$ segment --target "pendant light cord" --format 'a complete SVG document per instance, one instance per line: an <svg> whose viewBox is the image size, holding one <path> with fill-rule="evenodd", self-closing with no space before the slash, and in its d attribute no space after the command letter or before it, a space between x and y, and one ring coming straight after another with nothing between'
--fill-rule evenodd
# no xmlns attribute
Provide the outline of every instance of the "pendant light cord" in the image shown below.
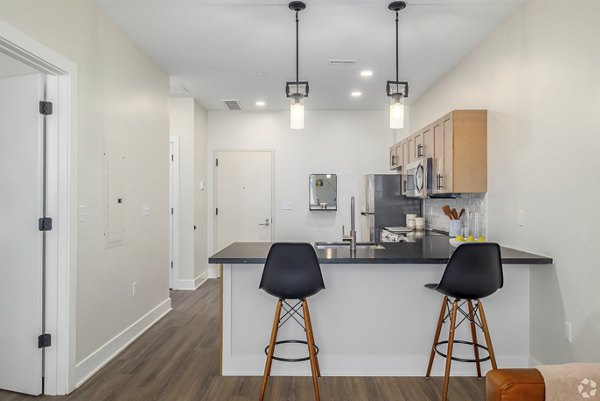
<svg viewBox="0 0 600 401"><path fill-rule="evenodd" d="M400 12L396 11L396 20L395 18L396 26L396 82L400 81L399 80L399 60L398 62L399 56L399 52L398 48L399 46L398 41L398 37L399 13Z"/></svg>
<svg viewBox="0 0 600 401"><path fill-rule="evenodd" d="M296 83L298 86L299 80L299 22L298 11L296 11Z"/></svg>

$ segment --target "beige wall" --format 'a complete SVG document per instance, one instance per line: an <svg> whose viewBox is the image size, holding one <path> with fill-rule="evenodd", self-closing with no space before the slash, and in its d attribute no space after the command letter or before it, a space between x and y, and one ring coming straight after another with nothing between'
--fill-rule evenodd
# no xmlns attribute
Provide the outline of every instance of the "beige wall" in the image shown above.
<svg viewBox="0 0 600 401"><path fill-rule="evenodd" d="M576 0L566 3L556 0L531 0L477 49L411 106L412 132L453 109L464 108L487 108L489 112L489 177L488 211L489 237L506 245L554 257L556 264L551 267L533 267L531 275L531 356L543 363L574 361L600 361L600 301L598 286L600 279L597 230L600 225L600 215L597 204L600 194L598 183L600 136L600 54L597 47L600 36L600 3L596 0ZM562 338L564 320L573 323L573 344ZM525 211L525 226L517 226L519 209Z"/></svg>
<svg viewBox="0 0 600 401"><path fill-rule="evenodd" d="M167 104L169 87L167 75L89 1L43 0L32 1L0 0L0 18L78 65L78 179L79 203L87 207L87 221L78 225L77 315L77 362L85 358L169 297L168 284L168 109ZM104 182L103 152L105 140L121 143L125 152L125 244L105 251L103 234L105 229L106 211L103 188ZM142 216L142 204L151 204L151 216ZM132 282L137 282L137 296L132 295Z"/></svg>
<svg viewBox="0 0 600 401"><path fill-rule="evenodd" d="M179 229L180 239L179 250L180 254L179 275L173 283L174 288L185 289L192 289L206 277L208 266L207 262L206 229L206 191L201 189L201 181L206 181L206 134L207 112L192 98L171 98L169 102L170 116L170 134L179 138L180 155L179 166Z"/></svg>

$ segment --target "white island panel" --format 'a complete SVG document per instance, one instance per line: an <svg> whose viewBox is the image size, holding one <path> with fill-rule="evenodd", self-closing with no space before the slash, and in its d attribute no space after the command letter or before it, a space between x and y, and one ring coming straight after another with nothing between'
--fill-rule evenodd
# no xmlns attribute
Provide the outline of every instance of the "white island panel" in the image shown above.
<svg viewBox="0 0 600 401"><path fill-rule="evenodd" d="M401 264L328 264L321 267L327 289L309 299L316 344L320 347L319 360L323 376L424 376L426 369L443 295L424 288L424 284L439 281L445 265ZM258 289L264 265L241 264L223 266L223 359L222 372L224 376L262 375L266 358L264 350L269 340L276 304L275 298ZM505 284L503 289L483 301L499 367L529 367L529 265L510 265L504 267ZM290 363L274 361L272 375L310 375L309 362ZM304 331L291 319L280 331L278 339L305 339ZM286 357L307 356L305 345L285 345L277 348L277 354ZM472 376L476 374L475 364L453 362L452 375ZM466 320L457 331L457 339L470 340L472 335ZM455 346L454 356L472 358L472 346ZM433 371L433 376L443 376L444 359L437 356ZM488 361L482 364L484 373L491 367ZM485 344L482 332L478 331L480 344ZM441 337L447 339L447 323Z"/></svg>

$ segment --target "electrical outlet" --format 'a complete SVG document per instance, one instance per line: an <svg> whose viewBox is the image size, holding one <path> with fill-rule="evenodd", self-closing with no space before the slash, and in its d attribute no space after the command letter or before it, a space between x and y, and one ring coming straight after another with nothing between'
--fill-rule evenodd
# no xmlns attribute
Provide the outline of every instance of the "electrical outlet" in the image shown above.
<svg viewBox="0 0 600 401"><path fill-rule="evenodd" d="M136 295L137 286L137 282L133 282L132 285L132 296L135 297Z"/></svg>
<svg viewBox="0 0 600 401"><path fill-rule="evenodd" d="M525 224L525 211L523 210L519 210L518 213L518 225L520 226L524 226Z"/></svg>
<svg viewBox="0 0 600 401"><path fill-rule="evenodd" d="M143 204L142 207L142 214L145 216L149 216L151 213L151 205L149 204Z"/></svg>
<svg viewBox="0 0 600 401"><path fill-rule="evenodd" d="M566 321L564 321L563 324L563 335L564 339L570 343L572 343L572 325L570 322Z"/></svg>
<svg viewBox="0 0 600 401"><path fill-rule="evenodd" d="M291 210L293 209L293 205L292 202L287 201L282 203L282 209L285 210Z"/></svg>

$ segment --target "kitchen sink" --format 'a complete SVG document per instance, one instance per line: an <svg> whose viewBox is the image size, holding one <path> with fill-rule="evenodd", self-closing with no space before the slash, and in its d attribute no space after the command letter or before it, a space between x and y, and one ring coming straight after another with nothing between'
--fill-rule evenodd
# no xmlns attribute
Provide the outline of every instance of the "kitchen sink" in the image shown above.
<svg viewBox="0 0 600 401"><path fill-rule="evenodd" d="M316 242L315 245L317 249L350 249L350 242ZM381 244L375 243L357 243L356 245L357 249L386 249Z"/></svg>

